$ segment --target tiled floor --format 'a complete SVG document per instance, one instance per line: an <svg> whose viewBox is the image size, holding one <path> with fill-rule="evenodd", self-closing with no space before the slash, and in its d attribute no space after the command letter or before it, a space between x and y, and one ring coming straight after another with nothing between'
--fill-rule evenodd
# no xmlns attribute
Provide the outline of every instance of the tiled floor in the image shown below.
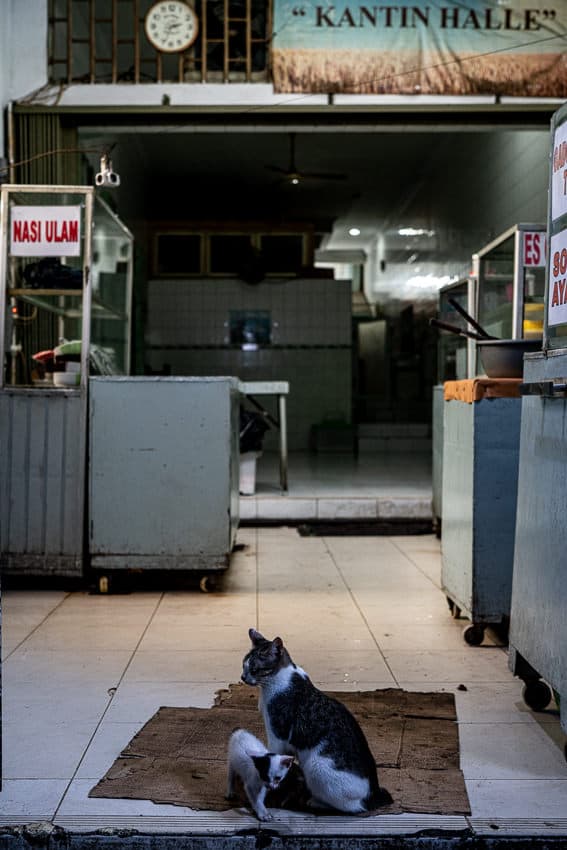
<svg viewBox="0 0 567 850"><path fill-rule="evenodd" d="M321 687L334 690L369 689L394 686L412 690L448 690L456 695L462 764L472 808L471 818L406 815L366 819L316 817L279 812L273 827L289 835L410 833L428 826L443 829L473 829L477 834L567 835L567 766L563 753L564 740L554 708L534 715L521 700L522 684L508 672L506 648L489 632L482 647L465 646L461 633L464 623L452 619L439 585L440 567L439 541L433 536L391 537L302 537L291 527L240 528L238 550L219 590L205 595L197 590L151 591L111 596L32 590L3 592L3 787L0 797L0 825L45 820L78 832L109 826L126 826L159 832L179 830L200 835L230 834L258 823L244 808L223 814L201 813L144 801L89 799L87 795L131 738L161 705L210 707L216 690L238 680L250 625L284 638L293 657Z"/></svg>

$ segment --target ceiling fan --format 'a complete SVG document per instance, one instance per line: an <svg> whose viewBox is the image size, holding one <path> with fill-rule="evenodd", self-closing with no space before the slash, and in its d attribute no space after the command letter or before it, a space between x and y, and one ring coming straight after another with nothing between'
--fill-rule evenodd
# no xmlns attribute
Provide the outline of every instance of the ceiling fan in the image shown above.
<svg viewBox="0 0 567 850"><path fill-rule="evenodd" d="M296 137L296 133L289 133L289 161L287 169L273 165L266 165L265 168L280 175L282 180L293 185L297 185L301 183L305 180L347 180L347 175L343 173L305 171L298 169L295 159Z"/></svg>

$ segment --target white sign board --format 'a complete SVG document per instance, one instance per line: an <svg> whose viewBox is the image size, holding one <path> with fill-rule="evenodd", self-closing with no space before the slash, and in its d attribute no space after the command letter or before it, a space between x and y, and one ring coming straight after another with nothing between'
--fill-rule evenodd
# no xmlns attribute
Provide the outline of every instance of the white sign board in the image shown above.
<svg viewBox="0 0 567 850"><path fill-rule="evenodd" d="M567 229L551 237L550 244L549 273L548 314L548 326L552 326L567 323Z"/></svg>
<svg viewBox="0 0 567 850"><path fill-rule="evenodd" d="M23 257L70 256L79 256L81 252L81 206L14 206L11 210L10 237L10 255Z"/></svg>
<svg viewBox="0 0 567 850"><path fill-rule="evenodd" d="M553 151L551 185L551 216L552 222L567 212L567 122L563 122L557 129L554 136Z"/></svg>
<svg viewBox="0 0 567 850"><path fill-rule="evenodd" d="M523 265L526 267L544 267L546 260L546 231L523 231L523 238L522 248L523 256Z"/></svg>

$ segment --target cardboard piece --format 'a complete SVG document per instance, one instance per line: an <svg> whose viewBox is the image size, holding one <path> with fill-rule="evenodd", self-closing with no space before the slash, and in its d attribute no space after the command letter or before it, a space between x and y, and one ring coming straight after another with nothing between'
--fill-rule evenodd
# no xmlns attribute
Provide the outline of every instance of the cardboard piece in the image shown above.
<svg viewBox="0 0 567 850"><path fill-rule="evenodd" d="M106 774L90 792L89 797L144 799L183 806L196 810L223 811L235 806L225 799L227 766L226 753L228 739L234 728L243 727L265 741L263 723L257 707L258 691L238 683L218 693L213 707L209 709L161 707L134 737ZM380 785L389 790L394 802L370 814L389 814L406 812L452 815L471 814L463 776L459 768L458 730L453 695L448 693L413 693L395 689L356 693L329 693L346 705L362 726L377 762ZM266 796L266 806L304 811L306 795L300 771L291 771L281 789ZM243 794L242 805L248 804Z"/></svg>

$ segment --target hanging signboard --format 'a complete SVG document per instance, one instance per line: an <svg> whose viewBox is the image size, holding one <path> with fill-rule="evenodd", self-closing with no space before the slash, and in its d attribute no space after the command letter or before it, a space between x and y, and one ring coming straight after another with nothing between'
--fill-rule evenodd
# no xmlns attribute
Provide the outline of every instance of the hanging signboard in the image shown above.
<svg viewBox="0 0 567 850"><path fill-rule="evenodd" d="M567 121L559 126L554 135L551 168L551 216L552 222L556 221L559 217L567 213Z"/></svg>
<svg viewBox="0 0 567 850"><path fill-rule="evenodd" d="M275 92L314 92L360 94L497 95L567 98L567 2L560 0L403 0L377 4L356 0L274 0L273 83Z"/></svg>
<svg viewBox="0 0 567 850"><path fill-rule="evenodd" d="M548 316L548 327L560 324L567 323L567 229L551 237L550 244L549 273Z"/></svg>
<svg viewBox="0 0 567 850"><path fill-rule="evenodd" d="M81 252L80 234L81 236L81 206L13 206L11 210L10 231L10 255L23 257L72 256L79 256Z"/></svg>
<svg viewBox="0 0 567 850"><path fill-rule="evenodd" d="M545 231L522 231L522 259L524 267L544 267L546 260L546 241L547 237Z"/></svg>

